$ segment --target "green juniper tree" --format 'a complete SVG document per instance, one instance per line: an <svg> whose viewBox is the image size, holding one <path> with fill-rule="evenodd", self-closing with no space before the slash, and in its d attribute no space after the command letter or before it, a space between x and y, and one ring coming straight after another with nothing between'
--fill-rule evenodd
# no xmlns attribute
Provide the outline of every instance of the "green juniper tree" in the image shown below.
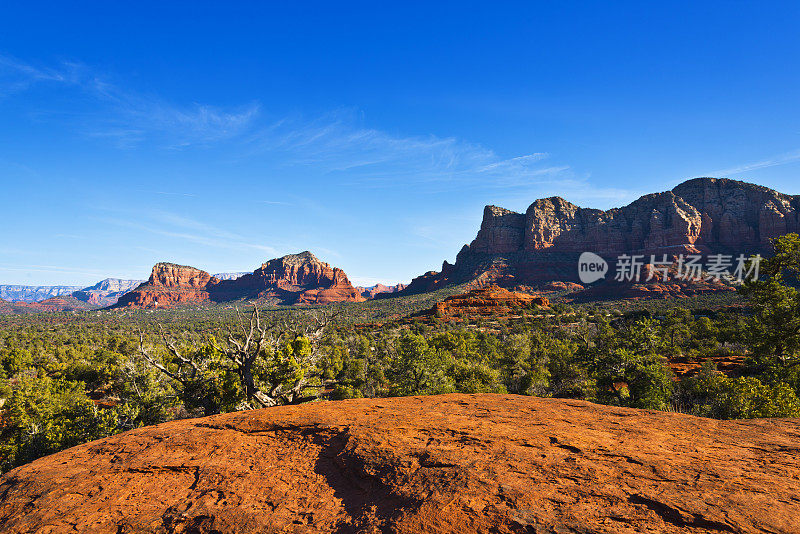
<svg viewBox="0 0 800 534"><path fill-rule="evenodd" d="M755 280L747 280L742 292L748 297L753 314L747 326L747 340L752 350L755 362L764 367L777 367L780 372L786 372L800 363L800 294L797 289L798 277L800 273L800 236L794 232L774 240L773 244L775 251L774 256L760 263L760 276Z"/></svg>

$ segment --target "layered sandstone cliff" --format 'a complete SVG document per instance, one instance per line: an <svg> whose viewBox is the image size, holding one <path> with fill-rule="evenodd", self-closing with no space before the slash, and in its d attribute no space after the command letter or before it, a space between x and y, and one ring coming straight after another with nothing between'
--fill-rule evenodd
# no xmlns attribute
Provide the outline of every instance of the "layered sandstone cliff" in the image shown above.
<svg viewBox="0 0 800 534"><path fill-rule="evenodd" d="M122 296L117 302L116 307L154 308L175 306L179 304L203 302L210 300L209 286L220 282L208 273L197 268L165 262L155 264L148 280L135 289Z"/></svg>
<svg viewBox="0 0 800 534"><path fill-rule="evenodd" d="M343 270L321 261L308 251L297 254L289 255L266 262L253 272L234 280L220 282L213 290L214 300L229 300L233 298L247 298L276 299L283 304L326 304L336 302L357 302L365 300L351 283Z"/></svg>
<svg viewBox="0 0 800 534"><path fill-rule="evenodd" d="M671 191L647 195L627 206L606 211L578 207L559 197L536 200L523 215L492 206L486 207L482 228L468 249L470 253L500 254L555 249L561 252L599 251L608 254L634 253L641 254L674 253L675 249L693 252L764 252L769 250L770 238L799 230L800 197L787 195L756 185L728 179L700 178L682 183Z"/></svg>
<svg viewBox="0 0 800 534"><path fill-rule="evenodd" d="M577 256L588 250L610 260L624 254L675 258L679 254L770 254L770 239L800 230L800 196L786 195L762 186L728 179L700 178L684 182L670 191L647 195L624 207L605 211L579 207L559 197L538 199L522 214L494 206L486 206L483 221L475 240L460 251L453 266L445 261L440 272L431 272L416 278L404 292L414 293L432 290L448 284L472 281L483 277L485 283L497 283L508 286L527 284L541 285L555 281L577 282Z"/></svg>
<svg viewBox="0 0 800 534"><path fill-rule="evenodd" d="M431 533L615 533L800 533L800 457L796 454L800 431L798 419L719 421L679 414L610 407L581 401L484 394L348 400L239 412L199 419L186 419L138 429L72 448L12 470L0 479L0 531L7 533L51 532L114 533Z"/></svg>
<svg viewBox="0 0 800 534"><path fill-rule="evenodd" d="M365 300L351 284L344 271L320 261L309 251L267 261L253 272L234 279L220 280L206 272L195 268L168 263L160 263L155 265L148 281L119 299L117 306L153 308L189 303L222 302L244 299L265 299L281 304L323 304L348 301L356 302Z"/></svg>

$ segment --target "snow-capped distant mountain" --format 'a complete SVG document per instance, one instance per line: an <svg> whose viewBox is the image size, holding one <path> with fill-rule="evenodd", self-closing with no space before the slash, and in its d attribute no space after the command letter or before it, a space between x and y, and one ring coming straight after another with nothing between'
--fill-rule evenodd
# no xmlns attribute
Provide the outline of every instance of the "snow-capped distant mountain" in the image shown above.
<svg viewBox="0 0 800 534"><path fill-rule="evenodd" d="M211 275L220 280L234 280L246 274L251 274L247 272L230 272L228 273L220 273Z"/></svg>

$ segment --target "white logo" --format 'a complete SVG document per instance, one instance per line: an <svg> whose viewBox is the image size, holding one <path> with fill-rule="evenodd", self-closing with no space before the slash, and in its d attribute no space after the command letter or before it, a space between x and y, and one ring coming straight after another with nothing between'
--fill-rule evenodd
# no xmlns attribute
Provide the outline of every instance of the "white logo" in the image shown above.
<svg viewBox="0 0 800 534"><path fill-rule="evenodd" d="M585 284L590 284L604 278L608 271L608 264L603 258L596 254L591 252L583 252L580 256L578 262L578 272L581 282Z"/></svg>

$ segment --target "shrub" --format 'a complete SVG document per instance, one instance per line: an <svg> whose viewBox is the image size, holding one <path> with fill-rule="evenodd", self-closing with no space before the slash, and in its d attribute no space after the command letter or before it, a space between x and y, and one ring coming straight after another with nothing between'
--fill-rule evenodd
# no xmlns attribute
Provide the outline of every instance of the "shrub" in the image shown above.
<svg viewBox="0 0 800 534"><path fill-rule="evenodd" d="M76 445L112 434L117 430L116 413L112 410L99 410L85 394L82 383L39 377L32 373L20 373L10 385L11 390L4 416L0 447L0 467L4 471L42 456Z"/></svg>
<svg viewBox="0 0 800 534"><path fill-rule="evenodd" d="M696 415L725 419L734 419L768 417L800 417L800 400L790 386L782 382L771 385L762 383L758 378L752 376L746 377L729 378L717 371L712 363L706 362L698 375L684 380L680 385L677 394L677 402L687 411Z"/></svg>

